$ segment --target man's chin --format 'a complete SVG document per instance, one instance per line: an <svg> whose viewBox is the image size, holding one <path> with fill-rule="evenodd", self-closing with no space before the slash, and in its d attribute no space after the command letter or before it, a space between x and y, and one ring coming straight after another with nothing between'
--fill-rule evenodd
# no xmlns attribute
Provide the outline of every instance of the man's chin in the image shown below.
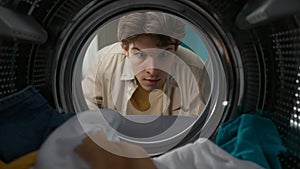
<svg viewBox="0 0 300 169"><path fill-rule="evenodd" d="M143 90L146 90L144 91L151 92L155 90L155 88L147 88Z"/></svg>
<svg viewBox="0 0 300 169"><path fill-rule="evenodd" d="M146 86L148 87L144 86L143 89L148 92L151 92L159 89L156 88L154 87L150 87Z"/></svg>

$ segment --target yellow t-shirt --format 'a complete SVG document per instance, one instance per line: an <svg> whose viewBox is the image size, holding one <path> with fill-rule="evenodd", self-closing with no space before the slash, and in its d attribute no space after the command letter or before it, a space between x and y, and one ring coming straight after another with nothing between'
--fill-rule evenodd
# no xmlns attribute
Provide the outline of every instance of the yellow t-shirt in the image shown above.
<svg viewBox="0 0 300 169"><path fill-rule="evenodd" d="M128 103L127 107L127 111L126 114L129 115L161 115L163 112L163 91L161 90L157 90L150 92L148 92L144 90L140 87L139 86Z"/></svg>
<svg viewBox="0 0 300 169"><path fill-rule="evenodd" d="M33 151L33 152L27 154L16 159L9 163L6 163L2 161L0 161L0 169L29 169L34 166L36 159L37 155L37 151Z"/></svg>

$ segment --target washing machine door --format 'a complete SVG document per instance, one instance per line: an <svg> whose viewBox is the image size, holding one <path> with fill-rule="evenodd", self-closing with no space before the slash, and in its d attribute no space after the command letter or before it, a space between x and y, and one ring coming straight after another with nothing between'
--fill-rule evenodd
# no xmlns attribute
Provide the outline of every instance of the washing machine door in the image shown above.
<svg viewBox="0 0 300 169"><path fill-rule="evenodd" d="M0 14L0 71L0 97L6 96L23 88L29 84L33 84L48 100L51 105L61 112L68 112L73 111L81 113L89 109L84 96L81 81L86 75L90 58L96 51L109 44L116 42L115 30L118 19L125 14L146 11L166 13L181 20L186 24L187 33L183 42L182 46L194 52L202 61L208 88L199 88L200 92L205 93L205 105L197 117L173 116L164 116L158 117L149 115L141 116L124 115L120 112L115 114L121 119L121 127L117 128L120 137L125 141L143 146L150 154L157 155L192 141L200 137L206 137L213 140L219 125L237 115L246 112L260 110L264 116L273 120L277 126L285 145L288 149L288 153L281 156L283 167L292 168L299 166L299 86L299 5L297 1L289 0L288 4L280 0L246 1L198 0L190 1L156 0L150 1L144 0L128 1L92 0L72 1L68 0L48 1L1 1ZM103 113L109 116L113 114Z"/></svg>
<svg viewBox="0 0 300 169"><path fill-rule="evenodd" d="M73 72L68 78L66 74L61 74L55 79L62 83L59 89L55 90L57 95L64 98L62 103L56 100L56 104L64 110L80 112L88 110L89 99L84 94L87 90L91 93L97 93L94 88L93 84L86 85L92 77L103 79L101 83L104 86L114 86L119 84L114 84L114 77L118 77L118 73L112 73L112 82L105 82L109 78L103 76L98 77L99 72L103 71L108 72L117 72L123 66L112 67L106 66L116 52L122 50L117 38L117 27L120 17L129 14L135 14L141 12L163 13L179 20L185 24L186 34L178 48L177 55L173 61L175 65L186 65L174 74L165 69L165 65L160 65L159 69L169 73L182 91L177 97L186 98L183 102L190 100L184 91L184 86L189 85L188 90L191 90L194 82L197 86L197 90L191 93L201 92L201 101L197 102L198 108L201 103L201 110L197 111L197 116L188 117L179 115L173 115L174 111L163 116L143 115L126 115L126 108L118 105L117 101L126 95L123 88L119 91L117 87L107 87L107 95L110 95L115 105L112 107L124 116L118 116L123 119L118 131L122 139L128 142L141 145L152 155L162 154L172 148L182 145L199 137L208 137L212 136L222 119L228 116L228 111L233 111L237 107L228 103L238 102L239 96L234 97L230 92L239 93L240 87L233 90L235 83L231 83L231 80L238 80L232 75L240 71L223 65L230 62L225 56L231 56L223 41L223 37L220 34L226 35L214 19L210 18L208 13L201 8L190 10L192 16L197 14L193 20L189 20L185 16L177 14L170 14L176 9L170 9L169 13L161 10L168 9L171 2L162 3L158 2L150 9L145 9L140 7L148 3L140 3L133 2L132 5L142 5L138 8L133 8L128 11L118 7L110 12L101 23L99 17L103 14L102 7L97 10L84 20L82 25L88 24L92 26L88 29L84 25L82 28L90 31L83 35L81 28L75 30L71 37L75 45L82 45L74 48L74 46L67 46L64 54L62 60L64 66L60 66L60 70L73 70ZM119 10L124 12L121 14L113 14ZM184 9L186 4L178 3ZM76 57L70 61L70 55ZM192 72L196 68L201 71ZM71 90L67 90L69 86L73 86ZM215 25L209 23L215 21ZM126 65L126 59L124 59L124 65ZM169 94L169 100L173 99ZM75 48L77 53L73 53ZM68 101L73 104L68 104Z"/></svg>

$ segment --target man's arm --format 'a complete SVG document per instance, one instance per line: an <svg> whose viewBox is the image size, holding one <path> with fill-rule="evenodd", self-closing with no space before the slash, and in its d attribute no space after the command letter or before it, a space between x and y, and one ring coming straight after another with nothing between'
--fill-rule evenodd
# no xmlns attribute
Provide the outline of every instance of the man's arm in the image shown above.
<svg viewBox="0 0 300 169"><path fill-rule="evenodd" d="M84 96L84 97L89 108L89 109L93 110L99 108L97 107L101 107L102 102L102 98L101 96L97 96L96 92L96 90L100 89L102 84L102 81L96 78L102 77L101 76L101 71L102 70L98 69L102 67L98 64L101 64L101 50L97 52L96 57L97 58L94 58L92 62L89 63L89 67L86 75L82 81L82 89ZM98 94L99 92L99 91L97 92Z"/></svg>
<svg viewBox="0 0 300 169"><path fill-rule="evenodd" d="M75 148L75 152L85 161L90 165L91 169L111 168L116 169L139 169L143 168L148 169L157 169L151 158L149 158L145 150L138 146L124 142L120 142L112 141L107 140L105 134L102 132L98 132L97 134L92 136L92 138L88 136L84 139L80 145ZM93 142L96 141L97 143Z"/></svg>

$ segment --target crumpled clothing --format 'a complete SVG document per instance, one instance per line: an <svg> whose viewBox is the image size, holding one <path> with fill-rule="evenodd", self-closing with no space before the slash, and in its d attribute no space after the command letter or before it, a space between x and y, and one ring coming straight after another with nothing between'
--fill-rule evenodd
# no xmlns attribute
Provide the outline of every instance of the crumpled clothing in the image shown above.
<svg viewBox="0 0 300 169"><path fill-rule="evenodd" d="M216 144L229 153L233 156L240 159L247 160L254 162L260 165L265 168L270 169L280 169L281 165L278 157L279 153L287 151L283 145L279 134L274 123L270 119L262 117L257 114L243 114L238 117L223 124L220 128L217 134L216 140Z"/></svg>
<svg viewBox="0 0 300 169"><path fill-rule="evenodd" d="M81 144L82 140L87 136L87 133L92 133L100 130L104 131L108 140L115 141L119 141L121 140L115 129L121 124L121 120L118 115L114 116L115 113L108 109L102 109L98 110L94 110L78 113L77 116L72 118L55 130L49 137L41 147L37 159L36 165L34 169L77 169L88 168L88 165L73 151L77 146ZM238 159L230 155L215 144L207 139L203 138L199 138L195 143L186 145L168 152L158 157L153 158L154 164L160 169L196 169L201 168L220 169L218 168L227 169L261 169L260 166L252 162ZM109 115L104 117L102 113Z"/></svg>
<svg viewBox="0 0 300 169"><path fill-rule="evenodd" d="M37 150L40 146L46 139L50 133L72 116L76 113L70 113L62 114L58 112L48 104L47 100L31 85L20 91L6 97L0 99L0 134L1 138L0 141L0 157L3 162L8 163L15 159L33 151Z"/></svg>
<svg viewBox="0 0 300 169"><path fill-rule="evenodd" d="M213 142L206 138L200 138L194 142L173 150L163 155L153 159L156 166L160 169L201 169L203 168L216 169L262 169L262 167L250 161L242 160L234 157L228 153L223 150Z"/></svg>

